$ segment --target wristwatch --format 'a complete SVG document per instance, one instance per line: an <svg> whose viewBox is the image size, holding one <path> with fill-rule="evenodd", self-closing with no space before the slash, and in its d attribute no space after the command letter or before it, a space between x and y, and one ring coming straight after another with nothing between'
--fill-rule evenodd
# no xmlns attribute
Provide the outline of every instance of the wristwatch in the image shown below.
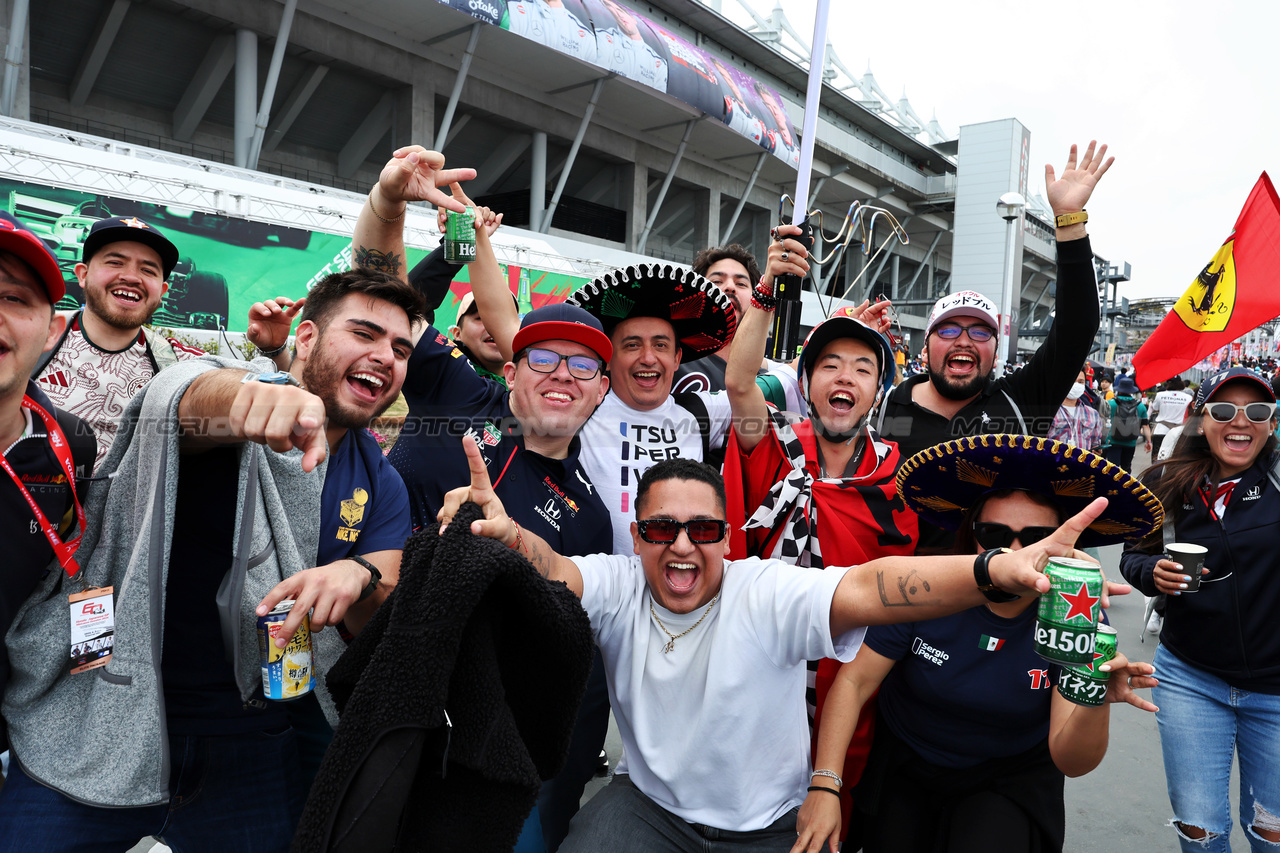
<svg viewBox="0 0 1280 853"><path fill-rule="evenodd" d="M1013 552L1008 548L995 548L984 551L976 557L974 564L974 577L978 588L988 600L994 603L1005 603L1017 600L1020 596L1000 590L992 583L989 572L989 561L994 555Z"/></svg>
<svg viewBox="0 0 1280 853"><path fill-rule="evenodd" d="M376 591L381 579L381 574L378 568L361 556L357 555L352 555L346 558L353 561L366 568L370 572L371 576L370 582L362 591L357 601L362 601L366 599Z"/></svg>
<svg viewBox="0 0 1280 853"><path fill-rule="evenodd" d="M241 380L241 384L252 382L258 382L266 384L281 385L291 385L295 387L302 387L300 381L290 373L282 371L275 371L263 373L247 373Z"/></svg>

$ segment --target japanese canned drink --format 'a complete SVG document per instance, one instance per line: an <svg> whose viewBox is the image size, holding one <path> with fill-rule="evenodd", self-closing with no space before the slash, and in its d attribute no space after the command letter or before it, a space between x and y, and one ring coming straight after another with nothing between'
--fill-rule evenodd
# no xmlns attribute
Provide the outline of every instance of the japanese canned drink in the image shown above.
<svg viewBox="0 0 1280 853"><path fill-rule="evenodd" d="M446 229L444 237L444 257L446 261L456 264L464 264L472 262L476 259L476 242L474 226L475 209L471 206L467 206L464 214L448 210Z"/></svg>
<svg viewBox="0 0 1280 853"><path fill-rule="evenodd" d="M1051 589L1040 597L1035 634L1035 652L1045 660L1065 666L1089 665L1093 660L1095 634L1099 616L1103 580L1100 568L1091 562L1068 558L1050 558L1045 571L1051 582Z"/></svg>
<svg viewBox="0 0 1280 853"><path fill-rule="evenodd" d="M1095 668L1115 658L1117 646L1117 634L1115 629L1109 625L1101 624L1097 628L1093 661L1089 665L1078 667L1064 667L1059 675L1058 691L1066 699L1077 704L1094 707L1105 703L1109 673L1100 671Z"/></svg>
<svg viewBox="0 0 1280 853"><path fill-rule="evenodd" d="M313 690L313 659L309 615L304 615L302 621L294 635L283 649L277 647L275 642L295 602L291 599L280 602L269 614L257 618L257 632L260 655L264 696L271 700L290 700L299 698Z"/></svg>

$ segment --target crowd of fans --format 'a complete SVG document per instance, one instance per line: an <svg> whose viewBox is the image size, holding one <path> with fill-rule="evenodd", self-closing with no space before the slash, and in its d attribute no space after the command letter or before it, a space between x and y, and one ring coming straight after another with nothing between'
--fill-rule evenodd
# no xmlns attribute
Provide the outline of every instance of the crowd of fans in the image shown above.
<svg viewBox="0 0 1280 853"><path fill-rule="evenodd" d="M0 684L8 773L0 793L0 850L123 850L152 835L178 851L462 849L885 851L1061 851L1066 827L1062 780L1097 768L1108 746L1110 703L1157 712L1177 834L1185 850L1227 849L1226 782L1237 750L1243 778L1240 819L1257 851L1280 842L1276 773L1280 646L1265 622L1280 596L1270 565L1276 526L1275 393L1262 375L1241 366L1217 372L1192 393L1174 377L1148 403L1130 376L1095 373L1086 360L1100 320L1084 207L1113 161L1093 142L1045 180L1057 224L1057 321L1020 368L996 376L998 309L979 292L950 293L932 307L919 360L890 344L888 302L846 308L813 328L794 362L765 359L779 275L807 275L811 263L797 227L774 227L763 267L742 246L708 247L689 271L662 264L629 265L522 315L489 242L503 218L465 197L473 173L417 146L395 151L369 194L352 236L356 269L323 278L304 299L267 298L250 309L248 335L260 354L251 364L201 354L147 330L178 252L161 232L134 217L97 222L76 268L86 306L69 319L52 311L66 289L54 257L18 220L0 216L0 428L7 478L0 491L11 556L0 586ZM1103 665L1108 703L1085 708L1054 691L1062 669L1035 656L1031 645L1046 561L1126 542L1121 570L1164 614L1156 667L1118 655ZM410 202L460 213L475 206L475 258L452 324L438 317L458 269L439 250L407 269L402 225ZM309 617L315 690L285 703L264 696L256 619L293 600L278 647ZM598 770L611 711L625 745L610 783L579 810L585 784ZM1163 550L1176 537L1210 549L1200 592ZM394 447L385 456L366 427L402 395L409 411ZM1165 458L1140 481L1131 472L1137 446ZM87 619L109 626L92 639L76 635ZM1099 603L1131 588L1106 582Z"/></svg>

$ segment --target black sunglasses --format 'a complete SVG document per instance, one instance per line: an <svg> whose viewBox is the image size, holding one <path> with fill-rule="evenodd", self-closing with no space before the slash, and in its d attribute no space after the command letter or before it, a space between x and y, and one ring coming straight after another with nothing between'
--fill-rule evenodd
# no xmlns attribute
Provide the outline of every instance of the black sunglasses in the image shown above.
<svg viewBox="0 0 1280 853"><path fill-rule="evenodd" d="M538 373L549 374L554 373L562 362L567 362L569 374L575 379L588 380L595 378L599 373L603 364L599 359L584 355L563 355L546 348L526 348L522 354L531 369Z"/></svg>
<svg viewBox="0 0 1280 853"><path fill-rule="evenodd" d="M978 522L973 525L974 536L980 546L986 549L1011 547L1015 539L1025 547L1048 537L1055 532L1056 527L1030 526L1015 531L1007 525L991 522Z"/></svg>
<svg viewBox="0 0 1280 853"><path fill-rule="evenodd" d="M681 530L685 530L691 542L695 544L714 544L722 541L727 533L728 525L726 521L717 519L694 519L682 522L672 519L655 518L637 521L638 532L643 540L652 544L670 544L675 542Z"/></svg>
<svg viewBox="0 0 1280 853"><path fill-rule="evenodd" d="M1221 423L1229 423L1235 418L1238 411L1243 410L1248 420L1254 423L1264 423L1272 419L1276 410L1276 404L1268 402L1254 402L1243 405L1227 402L1210 402L1205 407L1205 411L1215 421Z"/></svg>

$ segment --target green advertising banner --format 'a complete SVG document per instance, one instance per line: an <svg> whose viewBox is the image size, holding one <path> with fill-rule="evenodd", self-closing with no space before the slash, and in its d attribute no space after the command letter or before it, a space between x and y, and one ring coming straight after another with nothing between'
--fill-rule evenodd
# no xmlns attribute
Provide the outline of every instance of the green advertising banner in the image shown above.
<svg viewBox="0 0 1280 853"><path fill-rule="evenodd" d="M136 216L161 230L177 247L181 258L168 280L169 288L151 324L178 329L246 331L248 310L253 303L278 296L302 298L323 276L350 268L350 236L316 232L172 206L58 188L10 179L0 179L6 209L44 239L58 260L67 284L67 294L57 308L72 310L80 307L83 295L74 272L85 236L96 220L113 216ZM534 307L562 300L589 279L529 269L530 301ZM451 297L438 310L438 327L447 328L456 313L456 304L470 289L466 267L454 281ZM521 266L504 266L513 294L519 289ZM427 251L411 248L407 252L409 265L417 264Z"/></svg>

